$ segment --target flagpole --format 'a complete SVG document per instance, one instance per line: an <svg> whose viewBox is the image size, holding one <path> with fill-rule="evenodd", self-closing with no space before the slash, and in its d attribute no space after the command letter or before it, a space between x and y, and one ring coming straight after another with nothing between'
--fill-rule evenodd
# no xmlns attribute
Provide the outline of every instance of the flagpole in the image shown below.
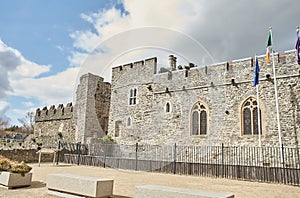
<svg viewBox="0 0 300 198"><path fill-rule="evenodd" d="M297 26L296 29L297 41L295 49L296 47L296 59L299 65L300 65L300 59L299 55L300 49L299 51L300 46L299 33L299 26Z"/></svg>
<svg viewBox="0 0 300 198"><path fill-rule="evenodd" d="M276 112L277 118L278 135L279 143L279 148L281 148L282 144L281 133L280 121L279 112L278 95L277 90L277 83L276 76L275 63L274 59L273 42L272 29L270 26L270 31L272 42L272 50L271 48L272 52L271 51L272 55L272 62L273 68L274 82L275 96L276 108L277 114ZM283 163L283 156L282 149L280 149L280 154L281 163Z"/></svg>
<svg viewBox="0 0 300 198"><path fill-rule="evenodd" d="M259 145L259 149L261 146L261 124L260 111L259 94L259 90L258 88L259 84L257 84L256 87L256 93L257 103L258 119L258 129ZM259 61L257 59L256 53L255 56L255 61Z"/></svg>

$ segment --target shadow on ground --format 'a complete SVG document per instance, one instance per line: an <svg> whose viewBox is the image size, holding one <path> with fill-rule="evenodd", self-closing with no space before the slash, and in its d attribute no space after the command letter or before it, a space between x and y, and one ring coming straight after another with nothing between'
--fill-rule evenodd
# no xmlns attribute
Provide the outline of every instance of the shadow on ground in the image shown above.
<svg viewBox="0 0 300 198"><path fill-rule="evenodd" d="M133 198L131 197L118 195L114 195L110 198Z"/></svg>
<svg viewBox="0 0 300 198"><path fill-rule="evenodd" d="M32 181L30 186L27 188L41 188L46 187L46 183L38 181Z"/></svg>

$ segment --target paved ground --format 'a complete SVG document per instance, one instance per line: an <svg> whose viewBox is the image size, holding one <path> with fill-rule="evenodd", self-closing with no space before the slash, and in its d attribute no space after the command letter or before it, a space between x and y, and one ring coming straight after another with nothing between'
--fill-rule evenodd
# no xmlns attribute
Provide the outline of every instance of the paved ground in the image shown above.
<svg viewBox="0 0 300 198"><path fill-rule="evenodd" d="M48 173L68 173L88 176L114 179L114 198L121 198L134 197L135 185L153 184L184 188L199 189L207 190L211 191L230 192L234 194L236 198L263 198L274 197L278 198L289 197L293 198L300 197L300 187L275 184L242 181L223 179L177 175L156 173L139 172L122 170L106 169L98 167L64 165L54 166L51 164L42 164L39 168L37 164L29 164L32 166L33 178L32 185L29 187L10 190L0 188L0 197L35 198L39 198L43 197L48 198L53 198L56 196L48 195L46 185Z"/></svg>

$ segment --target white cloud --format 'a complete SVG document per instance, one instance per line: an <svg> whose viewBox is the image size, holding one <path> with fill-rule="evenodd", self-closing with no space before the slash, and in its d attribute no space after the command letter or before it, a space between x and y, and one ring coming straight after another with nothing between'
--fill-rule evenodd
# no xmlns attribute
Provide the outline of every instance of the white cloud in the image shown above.
<svg viewBox="0 0 300 198"><path fill-rule="evenodd" d="M88 53L84 53L76 51L72 51L70 56L67 57L68 60L70 65L73 66L80 66L84 60L85 60L88 55Z"/></svg>
<svg viewBox="0 0 300 198"><path fill-rule="evenodd" d="M64 71L51 76L43 77L39 77L39 75L50 71L51 67L52 66L40 65L24 58L18 50L12 48L7 46L0 39L0 68L2 71L0 75L2 76L1 81L6 83L1 83L0 92L3 96L8 94L10 95L23 97L28 98L35 98L45 105L53 104L72 101L72 94L74 90L74 83L77 77L78 68L69 68ZM2 103L2 112L8 108L7 103ZM26 102L24 106L33 106L33 104Z"/></svg>
<svg viewBox="0 0 300 198"><path fill-rule="evenodd" d="M64 46L58 45L56 47L60 52L64 52L65 48Z"/></svg>
<svg viewBox="0 0 300 198"><path fill-rule="evenodd" d="M33 107L34 105L35 104L29 101L26 102L23 102L23 105L27 107Z"/></svg>
<svg viewBox="0 0 300 198"><path fill-rule="evenodd" d="M281 51L293 48L295 37L290 36L295 33L295 27L300 22L297 20L298 14L298 7L300 7L300 2L292 0L284 1L276 0L271 3L256 0L250 1L243 0L238 2L232 3L225 1L220 2L200 0L187 0L161 1L157 0L147 1L145 0L137 1L123 0L124 9L130 14L126 15L115 7L108 9L102 9L97 12L90 14L81 14L82 18L93 25L94 30L82 30L73 33L74 45L79 50L89 52L101 43L121 32L136 28L153 26L154 27L162 27L185 33L193 37L199 42L212 54L216 61L227 61L264 53L265 43L269 26L273 26L275 49ZM184 48L189 48L185 44L175 40L169 39L173 44ZM125 40L118 45L127 45L127 41ZM72 60L77 56L73 56L69 58L72 63ZM96 64L100 65L101 61Z"/></svg>
<svg viewBox="0 0 300 198"><path fill-rule="evenodd" d="M79 68L69 68L64 71L51 76L40 78L24 78L20 80L15 79L11 84L14 90L14 92L10 94L18 96L22 96L26 98L34 98L38 100L43 104L47 105L65 103L69 102L73 100L72 96L75 88L74 82L76 82L77 75Z"/></svg>
<svg viewBox="0 0 300 198"><path fill-rule="evenodd" d="M5 115L7 111L9 108L9 103L8 103L4 101L0 101L0 118L2 118L6 120L10 120L5 116L7 115Z"/></svg>
<svg viewBox="0 0 300 198"><path fill-rule="evenodd" d="M5 97L7 96L9 92L14 92L14 87L12 86L12 82L16 80L19 81L23 79L24 78L32 78L36 77L41 74L49 71L50 70L50 66L40 65L25 59L19 51L8 46L2 41L0 39L0 95L0 99Z"/></svg>
<svg viewBox="0 0 300 198"><path fill-rule="evenodd" d="M0 99L5 97L7 96L7 92L11 90L11 88L8 77L8 72L15 70L17 66L21 64L22 62L22 57L20 53L16 50L7 46L0 39Z"/></svg>
<svg viewBox="0 0 300 198"><path fill-rule="evenodd" d="M101 40L101 38L94 33L90 31L77 31L70 34L70 37L75 40L73 44L74 47L78 49L84 50L86 52L91 52L94 50L95 46L95 44L99 43Z"/></svg>
<svg viewBox="0 0 300 198"><path fill-rule="evenodd" d="M9 72L9 75L11 79L29 78L33 78L39 76L39 75L47 72L50 71L51 66L39 65L35 63L25 60L18 66L17 66L15 70L11 72Z"/></svg>
<svg viewBox="0 0 300 198"><path fill-rule="evenodd" d="M41 78L40 75L49 72L52 66L48 65L40 65L28 60L17 50L4 44L0 39L0 112L0 116L8 119L7 115L25 115L26 112L31 111L35 111L36 105L30 101L32 98L37 100L41 105L47 105L65 103L69 102L73 100L73 93L75 88L75 84L79 68L69 68L59 73ZM17 109L13 106L10 106L9 103L4 101L4 98L9 96L16 96L18 99L28 109ZM24 102L19 98L25 97L29 101ZM8 110L12 111L9 114Z"/></svg>

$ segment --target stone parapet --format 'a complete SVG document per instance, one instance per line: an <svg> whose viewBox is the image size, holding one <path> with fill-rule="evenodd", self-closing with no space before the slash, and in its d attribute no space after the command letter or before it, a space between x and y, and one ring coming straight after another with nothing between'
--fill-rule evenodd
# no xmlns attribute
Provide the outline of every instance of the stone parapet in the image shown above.
<svg viewBox="0 0 300 198"><path fill-rule="evenodd" d="M45 121L58 120L71 119L73 115L73 108L72 103L68 103L65 108L63 104L58 105L58 106L56 109L55 105L50 106L50 108L45 107L42 109L38 108L36 111L35 120L35 122L41 122Z"/></svg>

